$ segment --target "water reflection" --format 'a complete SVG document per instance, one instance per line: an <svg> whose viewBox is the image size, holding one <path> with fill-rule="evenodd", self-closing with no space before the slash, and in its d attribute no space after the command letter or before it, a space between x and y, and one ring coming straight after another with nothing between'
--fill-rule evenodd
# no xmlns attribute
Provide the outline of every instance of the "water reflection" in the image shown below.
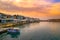
<svg viewBox="0 0 60 40"><path fill-rule="evenodd" d="M21 36L20 39L23 40L60 40L60 33L59 35L60 31L60 24L59 26L60 23L56 23L46 22L39 22L41 23L31 24L27 27L26 27L20 31L23 31L21 32ZM58 31L57 32L57 30L58 30ZM55 33L55 34L54 35L54 33Z"/></svg>
<svg viewBox="0 0 60 40"><path fill-rule="evenodd" d="M14 33L4 34L5 36L6 37L2 36L2 40L60 40L60 23L56 22L39 22L41 23L36 23L21 25L23 26L18 26L20 31L19 33ZM1 36L0 38L1 40Z"/></svg>
<svg viewBox="0 0 60 40"><path fill-rule="evenodd" d="M10 38L18 38L19 35L20 37L20 32L15 32L17 33L14 32L10 33L6 33L12 37Z"/></svg>

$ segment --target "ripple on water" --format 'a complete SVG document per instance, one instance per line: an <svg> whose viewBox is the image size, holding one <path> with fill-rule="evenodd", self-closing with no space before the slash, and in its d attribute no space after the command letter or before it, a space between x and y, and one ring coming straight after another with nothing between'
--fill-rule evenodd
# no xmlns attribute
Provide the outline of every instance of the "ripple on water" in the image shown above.
<svg viewBox="0 0 60 40"><path fill-rule="evenodd" d="M13 33L15 34L6 34L8 33L1 35L0 36L1 36L0 39L1 40L60 40L60 23L57 23L53 22L55 23L49 22L42 22L38 23L27 24L20 26L19 25L20 31L20 33L15 33L17 34Z"/></svg>

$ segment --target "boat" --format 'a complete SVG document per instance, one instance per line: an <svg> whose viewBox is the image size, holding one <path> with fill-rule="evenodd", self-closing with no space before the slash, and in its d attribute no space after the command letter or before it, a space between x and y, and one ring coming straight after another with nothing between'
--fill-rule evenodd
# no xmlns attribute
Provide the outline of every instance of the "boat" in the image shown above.
<svg viewBox="0 0 60 40"><path fill-rule="evenodd" d="M19 32L19 28L8 28L7 31L9 33L15 33Z"/></svg>
<svg viewBox="0 0 60 40"><path fill-rule="evenodd" d="M11 36L12 38L16 38L20 35L20 31L19 28L8 28L7 30L7 34Z"/></svg>

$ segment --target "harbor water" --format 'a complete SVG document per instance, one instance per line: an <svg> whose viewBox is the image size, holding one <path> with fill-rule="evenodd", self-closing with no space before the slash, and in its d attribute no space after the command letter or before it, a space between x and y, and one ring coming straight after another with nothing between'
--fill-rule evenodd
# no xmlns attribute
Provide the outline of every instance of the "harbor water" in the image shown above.
<svg viewBox="0 0 60 40"><path fill-rule="evenodd" d="M0 34L0 40L60 40L60 22L41 22L39 23L35 23L25 24L20 26L16 26L19 28L19 33L15 33L9 34L7 32L2 34Z"/></svg>

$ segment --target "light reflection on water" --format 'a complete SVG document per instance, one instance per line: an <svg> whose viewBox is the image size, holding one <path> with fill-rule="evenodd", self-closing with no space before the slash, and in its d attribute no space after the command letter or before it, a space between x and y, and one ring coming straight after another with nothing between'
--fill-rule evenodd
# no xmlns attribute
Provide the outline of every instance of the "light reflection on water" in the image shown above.
<svg viewBox="0 0 60 40"><path fill-rule="evenodd" d="M5 34L5 36L0 37L1 40L60 40L60 23L58 22L39 22L41 23L36 23L21 25L23 26L18 26L20 29L19 28L20 32L21 33L12 34L14 35L10 34Z"/></svg>

